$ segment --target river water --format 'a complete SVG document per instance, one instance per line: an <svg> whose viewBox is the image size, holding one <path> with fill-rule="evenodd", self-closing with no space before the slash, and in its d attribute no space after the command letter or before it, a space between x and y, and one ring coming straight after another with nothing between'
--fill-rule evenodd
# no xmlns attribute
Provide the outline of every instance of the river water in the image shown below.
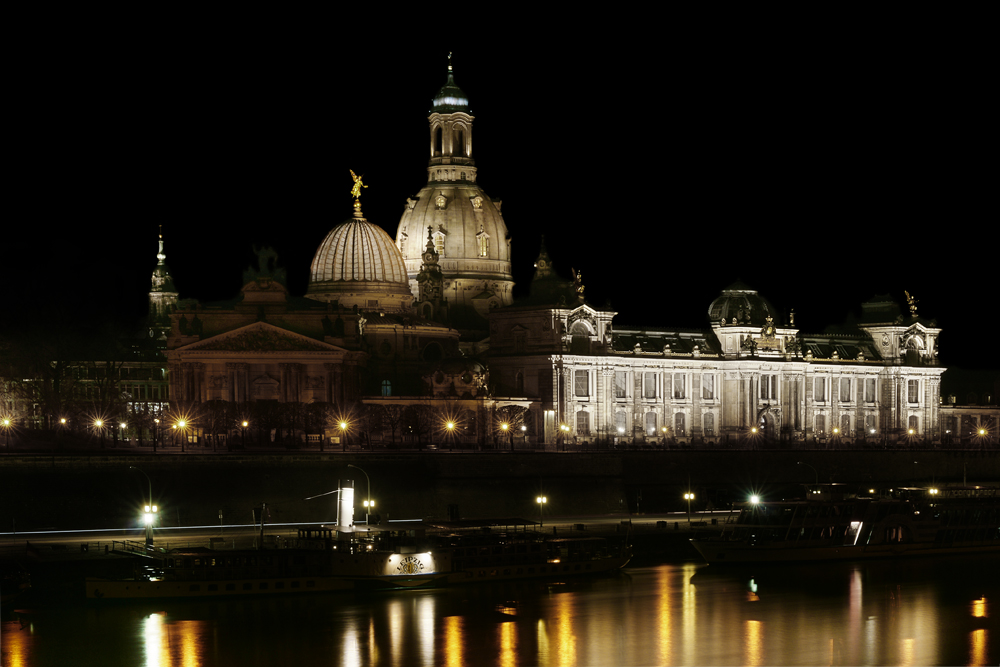
<svg viewBox="0 0 1000 667"><path fill-rule="evenodd" d="M81 665L167 667L282 665L348 667L375 665L408 666L519 665L996 665L1000 660L1000 558L969 557L943 560L831 564L788 567L723 568L691 563L629 568L618 574L595 578L471 585L449 589L318 595L234 601L139 604L98 607L71 605L5 613L2 625L2 665L14 667Z"/></svg>

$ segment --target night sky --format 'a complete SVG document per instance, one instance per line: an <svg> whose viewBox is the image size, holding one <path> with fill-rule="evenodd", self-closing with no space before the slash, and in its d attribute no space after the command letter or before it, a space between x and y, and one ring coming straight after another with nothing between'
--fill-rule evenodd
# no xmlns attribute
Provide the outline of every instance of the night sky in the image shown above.
<svg viewBox="0 0 1000 667"><path fill-rule="evenodd" d="M208 301L234 297L256 245L271 245L286 269L292 294L305 294L311 256L331 228L351 216L350 169L365 176L364 213L394 237L404 205L426 182L431 98L445 82L448 49L454 50L455 79L472 100L474 152L481 186L502 208L513 241L515 296L527 288L542 233L559 272L581 269L591 304L614 307L619 323L703 328L709 303L737 278L755 288L781 311L781 321L793 307L800 330L814 332L845 320L873 295L889 293L902 304L906 289L919 300L919 313L942 326L942 361L947 365L1000 368L997 356L983 359L979 328L997 316L985 303L997 283L994 175L980 163L988 115L976 41L906 48L873 35L730 40L701 27L698 39L671 34L607 40L568 38L561 47L469 37L431 46L418 38L339 51L330 37L196 38L167 50L115 42L91 42L70 57L40 61L46 77L33 81L18 103L25 144L14 189L25 203L10 214L5 246L10 318L37 317L56 302L94 317L139 318L145 314L158 225L163 224L168 260L182 297Z"/></svg>

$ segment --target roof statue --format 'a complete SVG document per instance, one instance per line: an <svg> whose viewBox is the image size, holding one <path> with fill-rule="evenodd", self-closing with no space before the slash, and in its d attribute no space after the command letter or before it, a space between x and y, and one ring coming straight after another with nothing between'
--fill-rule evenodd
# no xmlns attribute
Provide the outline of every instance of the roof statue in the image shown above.
<svg viewBox="0 0 1000 667"><path fill-rule="evenodd" d="M907 303L912 317L917 317L917 305L918 301L906 291L903 292L906 294Z"/></svg>
<svg viewBox="0 0 1000 667"><path fill-rule="evenodd" d="M351 175L354 182L351 192L352 196L357 200L359 200L361 192L361 188L365 188L369 187L362 182L363 175L359 177L351 169L350 171Z"/></svg>

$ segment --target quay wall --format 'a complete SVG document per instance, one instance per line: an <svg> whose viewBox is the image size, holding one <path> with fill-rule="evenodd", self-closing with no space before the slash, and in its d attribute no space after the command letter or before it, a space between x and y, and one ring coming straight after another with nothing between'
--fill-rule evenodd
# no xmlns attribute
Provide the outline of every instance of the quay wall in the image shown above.
<svg viewBox="0 0 1000 667"><path fill-rule="evenodd" d="M964 476L969 484L995 485L1000 479L1000 454L995 451L706 451L554 453L400 453L190 454L63 456L37 455L0 457L0 532L139 526L139 508L150 492L160 508L159 526L218 525L220 511L226 524L251 522L251 508L267 504L270 522L332 522L336 516L334 494L311 500L305 498L335 490L339 480L354 480L356 518L362 518L367 488L365 474L347 464L359 465L369 476L377 511L383 518L447 518L520 517L538 520L537 495L546 495L545 517L686 510L682 495L690 487L696 494L692 509L723 508L755 491L767 497L791 497L804 484L834 482L860 487L961 484Z"/></svg>

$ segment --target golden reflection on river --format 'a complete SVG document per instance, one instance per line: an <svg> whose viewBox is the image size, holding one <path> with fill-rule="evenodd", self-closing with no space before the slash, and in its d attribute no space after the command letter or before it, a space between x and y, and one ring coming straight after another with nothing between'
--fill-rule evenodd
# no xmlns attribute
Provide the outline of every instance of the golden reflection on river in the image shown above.
<svg viewBox="0 0 1000 667"><path fill-rule="evenodd" d="M497 583L433 590L347 594L94 608L78 607L33 610L25 616L5 612L2 629L3 666L22 667L89 664L155 667L249 666L282 664L338 667L459 665L568 667L575 665L923 665L946 664L994 665L1000 662L997 621L990 609L991 596L1000 586L992 559L954 564L903 565L892 563L817 565L794 567L715 568L693 563L629 569L619 575L568 580Z"/></svg>

